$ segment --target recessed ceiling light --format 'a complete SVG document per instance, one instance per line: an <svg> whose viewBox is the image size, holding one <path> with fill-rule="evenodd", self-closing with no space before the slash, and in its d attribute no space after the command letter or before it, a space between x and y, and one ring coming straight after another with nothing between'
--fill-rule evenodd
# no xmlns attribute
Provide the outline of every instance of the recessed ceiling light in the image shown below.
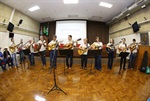
<svg viewBox="0 0 150 101"><path fill-rule="evenodd" d="M110 8L114 5L108 3L102 2L100 2L99 6L108 7L106 8Z"/></svg>
<svg viewBox="0 0 150 101"><path fill-rule="evenodd" d="M28 9L28 10L32 12L33 11L40 9L40 7L39 6L35 6Z"/></svg>
<svg viewBox="0 0 150 101"><path fill-rule="evenodd" d="M63 0L64 4L77 4L78 2L78 0Z"/></svg>

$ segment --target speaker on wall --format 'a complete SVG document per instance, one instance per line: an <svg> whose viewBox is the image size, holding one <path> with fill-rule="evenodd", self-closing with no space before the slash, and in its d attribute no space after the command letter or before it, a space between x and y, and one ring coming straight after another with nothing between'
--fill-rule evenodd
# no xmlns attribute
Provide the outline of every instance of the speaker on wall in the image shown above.
<svg viewBox="0 0 150 101"><path fill-rule="evenodd" d="M21 18L18 24L18 27L21 23L22 25L23 20Z"/></svg>
<svg viewBox="0 0 150 101"><path fill-rule="evenodd" d="M13 38L14 37L14 33L9 32L11 33L9 33L9 38Z"/></svg>
<svg viewBox="0 0 150 101"><path fill-rule="evenodd" d="M133 32L135 32L139 31L139 27L140 28L137 22L137 20L133 25L132 23Z"/></svg>
<svg viewBox="0 0 150 101"><path fill-rule="evenodd" d="M14 28L14 24L10 22L9 23L7 29L8 31L12 32Z"/></svg>

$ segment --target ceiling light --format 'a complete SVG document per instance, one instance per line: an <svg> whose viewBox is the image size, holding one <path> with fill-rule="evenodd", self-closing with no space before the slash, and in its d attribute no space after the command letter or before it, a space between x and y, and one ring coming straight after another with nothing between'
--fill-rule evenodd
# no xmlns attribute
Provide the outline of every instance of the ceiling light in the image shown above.
<svg viewBox="0 0 150 101"><path fill-rule="evenodd" d="M142 5L141 8L145 8L146 6L147 5Z"/></svg>
<svg viewBox="0 0 150 101"><path fill-rule="evenodd" d="M64 4L77 4L78 2L78 0L63 0Z"/></svg>
<svg viewBox="0 0 150 101"><path fill-rule="evenodd" d="M114 5L108 3L102 2L100 2L99 6L108 7L106 8L110 8Z"/></svg>
<svg viewBox="0 0 150 101"><path fill-rule="evenodd" d="M39 6L35 6L28 9L28 10L32 12L33 11L40 9Z"/></svg>
<svg viewBox="0 0 150 101"><path fill-rule="evenodd" d="M130 16L130 14L129 12L126 16L128 16L126 17Z"/></svg>

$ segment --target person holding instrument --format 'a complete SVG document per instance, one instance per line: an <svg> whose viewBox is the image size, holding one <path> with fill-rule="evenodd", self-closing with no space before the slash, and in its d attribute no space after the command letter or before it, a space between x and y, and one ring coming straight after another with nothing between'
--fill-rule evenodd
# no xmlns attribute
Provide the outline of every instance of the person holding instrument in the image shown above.
<svg viewBox="0 0 150 101"><path fill-rule="evenodd" d="M97 50L102 50L103 46L103 44L104 43L100 42L99 37L96 37L96 42L94 42L91 46L92 49ZM96 55L95 58L95 68L100 71L101 71L102 67L101 69L101 53L100 53Z"/></svg>
<svg viewBox="0 0 150 101"><path fill-rule="evenodd" d="M16 48L20 43L17 45L15 45L14 38L11 38L11 42L9 48L10 49L13 61L13 65L15 68L18 67L18 62L16 56Z"/></svg>
<svg viewBox="0 0 150 101"><path fill-rule="evenodd" d="M35 40L33 36L33 40L31 37L29 40L27 44L26 43L26 48L30 50L29 56L27 57L29 57L30 65L30 66L34 66L35 65L34 54L34 50Z"/></svg>
<svg viewBox="0 0 150 101"><path fill-rule="evenodd" d="M50 41L48 45L49 48L51 48L50 53L50 70L52 67L56 68L57 56L58 50L58 46L57 48L58 44L58 43L57 39L56 41L57 37L56 35L53 35L53 40Z"/></svg>
<svg viewBox="0 0 150 101"><path fill-rule="evenodd" d="M131 69L135 68L134 67L134 63L135 63L137 53L138 45L136 42L136 39L131 40L134 42L132 43L127 47L130 48L130 52L131 52L129 60L128 68Z"/></svg>
<svg viewBox="0 0 150 101"><path fill-rule="evenodd" d="M20 57L20 63L22 66L22 63L25 63L25 55L23 51L23 47L24 47L23 43L23 39L20 39L20 45L19 43L18 49Z"/></svg>
<svg viewBox="0 0 150 101"><path fill-rule="evenodd" d="M119 74L121 72L122 66L123 64L123 69L126 70L125 65L126 67L126 59L127 55L126 57L126 52L128 48L126 43L126 39L124 37L122 40L122 43L120 43L118 48L120 53L121 58L120 63L120 67Z"/></svg>
<svg viewBox="0 0 150 101"><path fill-rule="evenodd" d="M41 58L43 66L46 66L46 42L41 34L40 39L37 43L39 46L39 51Z"/></svg>
<svg viewBox="0 0 150 101"><path fill-rule="evenodd" d="M79 50L77 50L82 52L81 57L81 68L82 70L84 68L86 71L87 67L87 62L88 58L87 53L88 55L88 49L90 46L89 42L88 44L87 42L87 38L85 38L84 37L83 42L79 47Z"/></svg>
<svg viewBox="0 0 150 101"><path fill-rule="evenodd" d="M114 44L114 39L110 39L110 42L107 44L106 49L108 48L109 51L107 51L108 53L108 69L112 69L113 62L114 56L115 45Z"/></svg>
<svg viewBox="0 0 150 101"><path fill-rule="evenodd" d="M71 54L67 54L66 57L66 64L67 68L71 69L73 64L73 55ZM68 35L68 40L64 46L67 48L65 49L73 49L74 43L74 41L72 39L72 35ZM69 61L70 58L70 63Z"/></svg>

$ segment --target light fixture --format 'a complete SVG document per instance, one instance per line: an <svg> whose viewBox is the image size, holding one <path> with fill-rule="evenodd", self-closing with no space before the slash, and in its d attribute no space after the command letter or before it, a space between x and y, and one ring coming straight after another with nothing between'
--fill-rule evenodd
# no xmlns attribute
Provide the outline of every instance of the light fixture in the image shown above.
<svg viewBox="0 0 150 101"><path fill-rule="evenodd" d="M147 5L142 5L141 8L145 8L146 6Z"/></svg>
<svg viewBox="0 0 150 101"><path fill-rule="evenodd" d="M114 5L104 2L100 2L99 6L108 7L106 8L110 8Z"/></svg>
<svg viewBox="0 0 150 101"><path fill-rule="evenodd" d="M126 17L130 16L130 14L129 12L126 16Z"/></svg>
<svg viewBox="0 0 150 101"><path fill-rule="evenodd" d="M63 0L64 4L77 4L78 2L78 0Z"/></svg>
<svg viewBox="0 0 150 101"><path fill-rule="evenodd" d="M33 11L40 9L40 7L39 6L35 6L28 9L28 10L32 12Z"/></svg>

